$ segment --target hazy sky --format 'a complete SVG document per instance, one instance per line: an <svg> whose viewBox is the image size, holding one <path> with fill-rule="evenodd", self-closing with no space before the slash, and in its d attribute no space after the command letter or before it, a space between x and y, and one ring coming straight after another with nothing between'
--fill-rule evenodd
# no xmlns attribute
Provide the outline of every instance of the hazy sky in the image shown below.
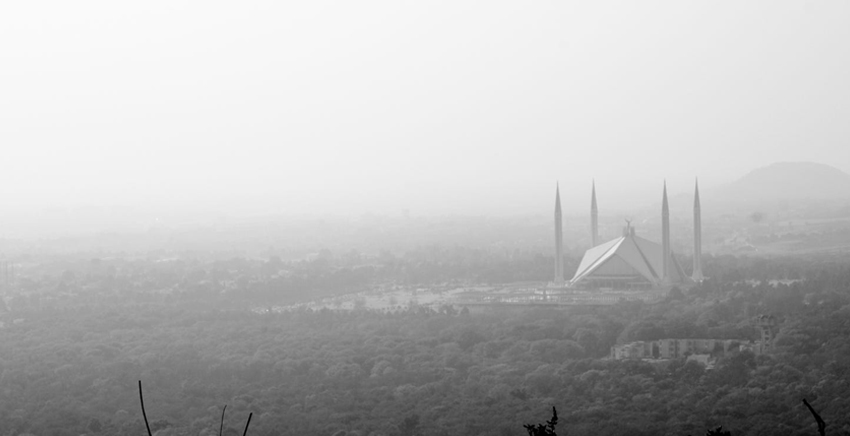
<svg viewBox="0 0 850 436"><path fill-rule="evenodd" d="M674 192L689 190L695 175L707 185L728 181L774 161L817 161L850 170L850 1L746 1L700 2L600 1L340 1L194 2L149 0L143 1L5 1L0 8L0 214L14 214L36 206L127 205L148 210L238 213L346 213L380 212L508 214L550 209L553 185L559 179L566 204L575 199L586 203L591 178L612 197L657 191L665 176Z"/></svg>

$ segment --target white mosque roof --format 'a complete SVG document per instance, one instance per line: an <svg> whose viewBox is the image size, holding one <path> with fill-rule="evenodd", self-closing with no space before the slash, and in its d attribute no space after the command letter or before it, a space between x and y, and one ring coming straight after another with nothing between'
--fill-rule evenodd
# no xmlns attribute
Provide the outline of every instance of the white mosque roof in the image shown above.
<svg viewBox="0 0 850 436"><path fill-rule="evenodd" d="M659 285L662 280L663 262L663 249L659 244L635 235L631 234L601 244L586 251L570 284L576 284L588 277L623 278L641 276L654 285ZM682 283L685 279L685 274L681 267L672 255L669 262L670 268L670 283Z"/></svg>

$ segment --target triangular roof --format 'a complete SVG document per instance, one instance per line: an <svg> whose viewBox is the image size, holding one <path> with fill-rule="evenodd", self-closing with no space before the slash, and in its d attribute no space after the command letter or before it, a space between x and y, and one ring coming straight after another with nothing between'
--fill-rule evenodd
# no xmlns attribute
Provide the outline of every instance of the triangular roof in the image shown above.
<svg viewBox="0 0 850 436"><path fill-rule="evenodd" d="M655 286L661 284L663 264L663 248L658 244L635 235L630 234L607 242L587 250L570 284L574 285L589 277L617 277L640 276ZM670 264L672 267L670 273L670 283L680 283L684 281L684 272L671 254Z"/></svg>
<svg viewBox="0 0 850 436"><path fill-rule="evenodd" d="M599 245L588 250L586 252L581 261L574 278L579 276L583 272L590 269L593 265L604 258L607 253L613 253L623 238L618 238Z"/></svg>

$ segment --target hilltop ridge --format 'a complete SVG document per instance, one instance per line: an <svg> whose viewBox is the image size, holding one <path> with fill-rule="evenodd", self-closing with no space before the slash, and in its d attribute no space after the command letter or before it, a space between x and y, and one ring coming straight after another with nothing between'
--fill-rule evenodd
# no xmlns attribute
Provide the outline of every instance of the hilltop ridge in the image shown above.
<svg viewBox="0 0 850 436"><path fill-rule="evenodd" d="M739 179L719 189L719 193L739 201L801 200L805 199L820 200L850 198L850 175L835 167L825 164L810 162L778 162L751 171Z"/></svg>

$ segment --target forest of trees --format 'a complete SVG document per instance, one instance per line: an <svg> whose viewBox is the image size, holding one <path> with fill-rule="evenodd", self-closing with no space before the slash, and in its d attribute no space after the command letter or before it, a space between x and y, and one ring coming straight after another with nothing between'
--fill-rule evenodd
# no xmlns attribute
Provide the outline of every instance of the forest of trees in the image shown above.
<svg viewBox="0 0 850 436"><path fill-rule="evenodd" d="M384 252L367 256L354 250L337 255L325 249L312 258L299 260L262 259L217 255L210 258L177 255L163 259L156 257L118 257L96 258L84 255L55 256L51 257L25 256L17 261L27 268L17 267L15 282L11 288L0 280L0 289L6 296L6 303L12 310L30 310L40 308L123 304L129 302L147 303L156 302L175 304L188 303L209 308L234 308L238 306L285 305L324 297L371 290L389 285L412 286L452 286L497 284L551 280L553 257L539 252L516 250L509 252L461 247L426 246L399 254ZM727 256L704 256L705 270L717 272L713 277L716 283L728 284L747 280L798 279L841 264L833 259L778 258L770 259ZM564 271L575 271L579 258L567 257ZM681 263L686 266L691 260L682 257Z"/></svg>
<svg viewBox="0 0 850 436"><path fill-rule="evenodd" d="M9 300L0 339L0 435L146 435L139 407L137 379L145 382L145 400L152 431L160 435L218 435L222 406L228 405L223 434L240 434L249 413L254 413L249 435L307 434L335 436L525 435L523 424L544 422L557 406L559 435L697 435L721 425L736 435L816 435L817 427L800 400L806 397L827 422L828 434L850 434L850 384L846 362L850 360L850 268L837 263L723 257L707 259L706 272L712 278L696 288L673 294L661 303L624 302L609 307L558 309L506 309L477 314L450 308L413 307L394 311L300 311L260 314L247 310L215 287L230 280L282 277L285 269L308 279L315 262L326 262L321 273L348 268L336 258L294 264L243 260L244 268L220 268L215 264L137 262L130 268L71 261L26 277L30 292ZM761 314L772 314L780 321L774 352L759 356L743 352L721 356L712 371L697 363L676 360L659 363L605 360L612 344L669 337L758 338L749 321ZM371 271L381 279L398 280L420 261L396 256L397 269L380 264ZM187 286L208 281L214 284L187 293L191 299L155 292L163 284ZM255 300L278 299L271 290L255 293ZM240 271L240 275L214 280L218 271ZM437 269L468 271L447 262ZM473 280L448 274L443 280ZM362 287L379 279L367 275ZM771 284L769 278L797 280Z"/></svg>
<svg viewBox="0 0 850 436"><path fill-rule="evenodd" d="M18 261L29 268L19 268L14 289L5 293L12 296L6 304L16 309L123 303L129 301L143 302L192 303L210 308L265 305L282 305L330 296L363 291L386 285L486 284L546 280L551 273L553 259L537 252L516 250L509 253L459 247L447 248L429 246L399 254L384 252L373 255L365 255L355 251L335 255L326 249L313 258L286 261L274 256L268 259L216 256L211 259L178 256L162 259L109 257L101 259L82 255L43 259L24 257Z"/></svg>

